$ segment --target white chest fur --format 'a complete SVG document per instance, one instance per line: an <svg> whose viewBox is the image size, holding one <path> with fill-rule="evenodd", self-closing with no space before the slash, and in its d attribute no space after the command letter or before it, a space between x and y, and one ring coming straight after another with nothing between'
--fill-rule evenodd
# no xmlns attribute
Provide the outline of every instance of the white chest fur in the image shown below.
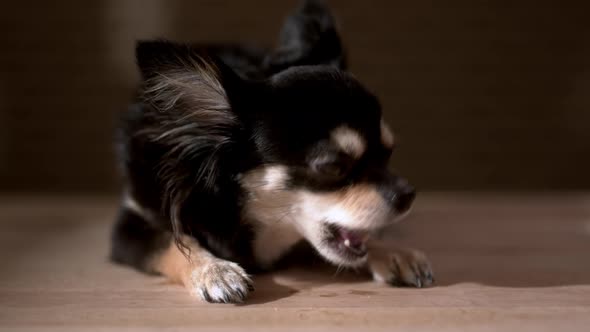
<svg viewBox="0 0 590 332"><path fill-rule="evenodd" d="M247 193L247 199L244 209L244 215L255 227L254 253L259 265L268 266L272 264L302 238L293 221L293 216L298 214L296 210L297 202L297 195L286 188L285 183L288 178L286 166L277 165L272 166L264 166L242 175L239 179L243 188Z"/></svg>
<svg viewBox="0 0 590 332"><path fill-rule="evenodd" d="M290 249L294 245L302 239L302 237L292 224L278 221L276 223L270 224L258 224L254 244L254 253L258 263L263 267L267 267L271 265Z"/></svg>

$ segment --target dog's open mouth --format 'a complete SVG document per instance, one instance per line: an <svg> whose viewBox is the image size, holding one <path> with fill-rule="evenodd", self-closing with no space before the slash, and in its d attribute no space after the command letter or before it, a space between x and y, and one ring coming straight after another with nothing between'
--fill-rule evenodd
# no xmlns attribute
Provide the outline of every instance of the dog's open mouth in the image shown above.
<svg viewBox="0 0 590 332"><path fill-rule="evenodd" d="M327 243L337 252L342 256L353 259L361 258L367 255L367 248L366 244L370 234L368 231L360 230L354 230L345 228L331 224L327 224L327 230L328 234L326 238Z"/></svg>

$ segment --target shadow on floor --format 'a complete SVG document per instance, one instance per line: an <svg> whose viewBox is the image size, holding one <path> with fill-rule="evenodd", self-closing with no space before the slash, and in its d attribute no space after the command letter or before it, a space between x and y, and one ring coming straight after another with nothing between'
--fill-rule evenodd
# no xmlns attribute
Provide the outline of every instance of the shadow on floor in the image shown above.
<svg viewBox="0 0 590 332"><path fill-rule="evenodd" d="M476 205L467 200L465 204L455 204L447 202L438 206L434 204L422 209L418 208L408 220L392 228L383 236L383 240L398 245L415 248L424 251L432 262L438 287L450 286L465 283L472 283L500 287L553 287L577 285L590 285L590 264L588 258L590 251L590 213L582 199L581 205L566 197L555 205L545 204L542 198L522 201L509 198ZM334 275L335 268L327 266L307 246L303 246L287 259L282 266L299 266L294 271L288 270L293 279L316 286L328 283L344 283L365 282L371 278L367 273L346 271ZM290 291L293 295L296 290L283 290L278 292L288 297Z"/></svg>
<svg viewBox="0 0 590 332"><path fill-rule="evenodd" d="M370 280L370 276L366 271L360 270L353 270L339 269L332 265L327 263L315 253L311 247L305 243L301 243L292 250L292 252L279 262L272 271L255 275L256 290L250 296L246 304L247 305L270 303L280 299L289 297L299 292L330 284L347 284L352 285L358 283L366 282ZM276 279L289 279L288 284L293 286L287 286ZM318 295L322 297L329 297L333 295L329 293Z"/></svg>
<svg viewBox="0 0 590 332"><path fill-rule="evenodd" d="M438 286L446 286L461 283L475 283L503 287L545 287L575 285L590 285L590 214L588 209L579 209L566 204L563 208L534 203L511 205L507 203L498 205L491 209L467 206L463 209L457 206L446 209L433 209L418 211L406 222L391 230L387 240L423 250L429 257L433 265Z"/></svg>

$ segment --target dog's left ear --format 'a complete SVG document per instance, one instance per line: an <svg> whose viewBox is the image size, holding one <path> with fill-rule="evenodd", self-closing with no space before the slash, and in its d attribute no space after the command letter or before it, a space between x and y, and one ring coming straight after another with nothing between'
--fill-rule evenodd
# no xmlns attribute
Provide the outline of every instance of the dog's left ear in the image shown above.
<svg viewBox="0 0 590 332"><path fill-rule="evenodd" d="M198 108L209 111L221 108L229 111L232 92L237 90L242 81L230 68L214 56L209 54L204 50L192 45L176 43L162 40L154 41L139 41L136 46L136 61L142 75L144 96L150 104L157 108L178 111L185 109L194 110Z"/></svg>
<svg viewBox="0 0 590 332"><path fill-rule="evenodd" d="M277 49L267 56L264 63L268 74L273 74L291 66L306 65L330 65L342 69L346 69L346 56L336 25L334 18L329 9L323 0L304 0L296 11L287 17L282 29Z"/></svg>
<svg viewBox="0 0 590 332"><path fill-rule="evenodd" d="M152 141L165 148L167 152L166 159L158 173L169 192L187 192L198 183L205 187L212 188L217 178L221 155L232 146L234 134L240 125L235 109L241 100L238 94L244 94L242 87L244 81L218 59L195 46L164 41L143 41L136 45L136 58L143 80L141 88L141 102L151 106L143 108L151 121L142 132Z"/></svg>

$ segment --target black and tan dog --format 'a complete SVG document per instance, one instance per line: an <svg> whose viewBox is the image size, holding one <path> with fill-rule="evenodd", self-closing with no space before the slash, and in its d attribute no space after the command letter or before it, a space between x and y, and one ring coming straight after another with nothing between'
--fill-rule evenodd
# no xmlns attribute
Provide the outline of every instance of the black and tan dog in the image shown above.
<svg viewBox="0 0 590 332"><path fill-rule="evenodd" d="M306 1L285 23L278 49L269 51L235 45L190 45L161 41L139 42L135 51L142 81L137 100L125 114L118 138L120 159L126 178L126 189L119 216L113 232L111 257L114 261L132 266L144 272L161 274L186 286L192 294L211 302L242 302L252 289L251 272L269 268L299 241L306 240L328 261L340 266L368 268L378 282L421 287L432 284L432 273L427 259L416 250L384 250L373 239L373 235L408 211L414 198L414 189L403 179L386 169L394 144L394 136L382 118L379 101L345 70L345 56L331 14L321 1Z"/></svg>

